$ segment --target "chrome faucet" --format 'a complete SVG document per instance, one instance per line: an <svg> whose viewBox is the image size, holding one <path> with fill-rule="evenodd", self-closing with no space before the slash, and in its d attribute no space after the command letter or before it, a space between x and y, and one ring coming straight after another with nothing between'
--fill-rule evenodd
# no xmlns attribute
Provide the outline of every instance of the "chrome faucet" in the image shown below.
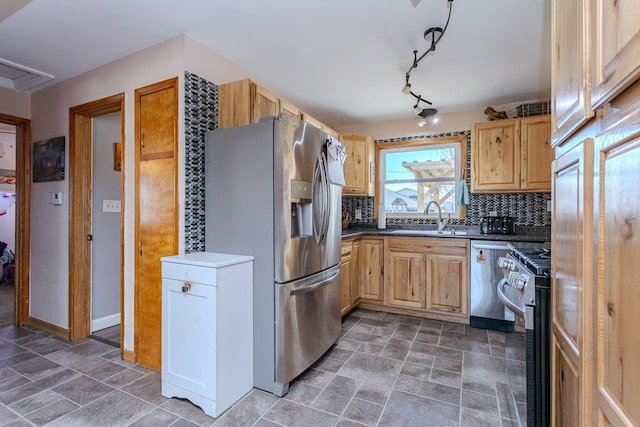
<svg viewBox="0 0 640 427"><path fill-rule="evenodd" d="M450 219L442 219L441 211L441 207L439 203L434 200L431 200L426 206L424 212L425 215L428 215L429 209L429 208L433 203L437 207L438 215L437 231L441 234L449 220Z"/></svg>

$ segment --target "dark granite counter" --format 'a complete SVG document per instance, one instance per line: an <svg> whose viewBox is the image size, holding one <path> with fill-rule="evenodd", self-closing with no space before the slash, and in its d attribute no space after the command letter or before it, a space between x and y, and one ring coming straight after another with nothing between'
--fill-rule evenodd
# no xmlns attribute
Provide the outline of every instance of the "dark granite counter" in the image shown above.
<svg viewBox="0 0 640 427"><path fill-rule="evenodd" d="M500 234L482 234L479 230L479 226L448 226L442 234L438 234L434 227L421 228L415 227L404 227L400 228L396 226L392 228L380 229L372 227L365 227L349 228L342 231L342 238L350 238L364 235L367 236L387 236L410 237L459 238L474 240L506 241L521 242L550 242L550 227L541 227L517 226L515 234L508 235Z"/></svg>

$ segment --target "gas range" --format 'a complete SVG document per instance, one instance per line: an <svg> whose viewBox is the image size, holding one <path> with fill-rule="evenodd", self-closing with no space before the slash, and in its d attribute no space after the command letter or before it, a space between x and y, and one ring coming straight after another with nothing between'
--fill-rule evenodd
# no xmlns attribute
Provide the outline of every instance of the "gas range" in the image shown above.
<svg viewBox="0 0 640 427"><path fill-rule="evenodd" d="M550 248L546 245L538 247L521 247L516 244L508 244L509 248L512 250L511 255L521 263L525 268L536 276L549 277L551 276L551 257Z"/></svg>

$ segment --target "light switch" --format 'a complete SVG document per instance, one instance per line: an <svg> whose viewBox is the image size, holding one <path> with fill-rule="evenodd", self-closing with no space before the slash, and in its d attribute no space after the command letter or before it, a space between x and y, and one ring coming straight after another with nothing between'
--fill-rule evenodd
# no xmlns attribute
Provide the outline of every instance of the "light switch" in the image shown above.
<svg viewBox="0 0 640 427"><path fill-rule="evenodd" d="M103 200L103 212L120 212L121 210L121 201L119 200Z"/></svg>

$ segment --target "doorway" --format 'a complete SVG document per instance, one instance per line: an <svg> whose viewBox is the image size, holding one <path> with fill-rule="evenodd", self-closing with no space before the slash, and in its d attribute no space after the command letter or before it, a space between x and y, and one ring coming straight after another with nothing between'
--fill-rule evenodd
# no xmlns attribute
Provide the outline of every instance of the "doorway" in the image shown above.
<svg viewBox="0 0 640 427"><path fill-rule="evenodd" d="M93 269L100 269L99 265L102 255L93 257L94 219L99 216L94 206L94 131L102 126L103 118L107 121L112 120L117 121L115 135L108 138L117 140L108 142L121 144L120 154L124 152L124 93L70 108L69 156L70 160L70 257L69 312L69 338L73 340L86 338L92 333L92 286L86 286L93 283ZM117 295L118 314L104 316L104 321L115 323L110 326L119 326L118 344L122 352L123 304L123 256L123 220L124 206L120 205L120 212L109 212L112 222L118 223L115 242L118 247L115 266L109 264L110 274L119 288ZM102 210L103 200L107 200L108 210L116 210L113 202L122 200L124 176L122 171L118 171L119 187L115 196L106 196L110 199L102 199L103 195L97 195L101 213L107 213ZM100 159L115 169L115 151L105 159ZM96 300L100 300L104 295L98 294ZM124 165L124 158L121 154L120 162ZM114 298L113 291L109 298ZM103 242L95 242L96 246Z"/></svg>
<svg viewBox="0 0 640 427"><path fill-rule="evenodd" d="M15 312L15 285L14 281L15 265L15 223L16 219L15 212L15 200L16 196L15 189L16 167L16 126L0 122L0 327L14 324Z"/></svg>
<svg viewBox="0 0 640 427"><path fill-rule="evenodd" d="M13 308L13 317L9 316L7 320L9 324L20 325L27 323L28 319L30 247L30 206L28 202L30 198L30 176L31 152L30 148L31 137L30 120L8 115L0 114L0 124L11 126L14 132L15 164L15 191L14 214L18 221L13 221L15 229L13 233L15 249L14 250L16 261L14 268L14 284L7 302L9 306Z"/></svg>
<svg viewBox="0 0 640 427"><path fill-rule="evenodd" d="M91 220L92 226L91 305L91 337L116 347L120 347L120 331L121 315L120 310L121 292L120 276L121 254L120 248L121 210L121 172L122 168L121 155L121 121L120 112L94 118L92 124L93 130L92 149L93 153L92 186L92 213Z"/></svg>

